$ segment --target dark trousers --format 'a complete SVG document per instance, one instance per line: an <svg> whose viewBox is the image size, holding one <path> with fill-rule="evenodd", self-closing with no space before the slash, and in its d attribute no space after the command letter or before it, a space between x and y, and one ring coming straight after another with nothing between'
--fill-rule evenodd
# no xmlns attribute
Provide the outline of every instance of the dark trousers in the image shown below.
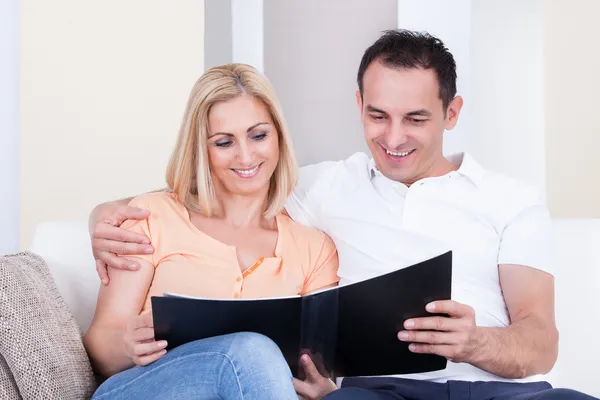
<svg viewBox="0 0 600 400"><path fill-rule="evenodd" d="M325 397L325 400L587 400L596 398L572 390L564 389L553 389L548 382L522 383L449 381L445 383L438 383L397 378L373 378L344 378L342 388Z"/></svg>

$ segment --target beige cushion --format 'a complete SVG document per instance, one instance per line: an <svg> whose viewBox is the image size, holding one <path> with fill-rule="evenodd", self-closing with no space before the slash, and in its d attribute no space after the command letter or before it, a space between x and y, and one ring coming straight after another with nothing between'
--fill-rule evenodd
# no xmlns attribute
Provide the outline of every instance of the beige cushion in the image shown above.
<svg viewBox="0 0 600 400"><path fill-rule="evenodd" d="M20 394L13 377L11 372L4 358L0 354L0 399L7 400L20 400L21 398Z"/></svg>
<svg viewBox="0 0 600 400"><path fill-rule="evenodd" d="M5 386L4 381L14 381L7 385L8 398L17 398L13 392L17 389L22 399L89 399L97 386L89 360L82 343L80 331L65 302L59 294L46 264L42 258L30 252L18 254L0 257L0 354L4 361L0 366L0 382Z"/></svg>

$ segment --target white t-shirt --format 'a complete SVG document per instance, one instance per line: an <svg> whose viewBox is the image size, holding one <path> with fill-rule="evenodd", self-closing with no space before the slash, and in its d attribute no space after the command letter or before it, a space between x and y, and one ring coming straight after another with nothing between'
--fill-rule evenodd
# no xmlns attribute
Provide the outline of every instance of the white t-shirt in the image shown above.
<svg viewBox="0 0 600 400"><path fill-rule="evenodd" d="M298 185L286 204L286 210L294 220L321 230L332 238L338 249L340 264L339 270L340 284L350 283L414 264L449 250L453 251L452 299L475 308L477 326L496 327L507 327L510 320L500 285L498 264L519 264L552 273L550 255L551 245L551 221L548 210L535 190L515 180L484 169L467 154L458 154L448 159L460 168L443 176L423 179L408 187L401 183L388 179L377 170L373 160L363 153L357 153L346 160L309 165L301 169ZM496 376L469 364L448 362L446 370L422 374L402 375L403 378L420 379L442 382L449 380L480 381L500 380L513 381Z"/></svg>

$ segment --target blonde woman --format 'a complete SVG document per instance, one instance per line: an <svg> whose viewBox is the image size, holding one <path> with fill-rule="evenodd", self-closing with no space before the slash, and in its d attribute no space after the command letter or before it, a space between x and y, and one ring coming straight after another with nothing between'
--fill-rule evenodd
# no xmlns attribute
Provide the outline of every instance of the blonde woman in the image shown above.
<svg viewBox="0 0 600 400"><path fill-rule="evenodd" d="M167 180L170 191L142 195L131 200L129 205L149 211L148 219L126 220L120 227L152 239L153 250L142 256L124 257L120 260L138 264L140 268L136 273L110 268L110 283L100 289L94 321L83 340L98 373L108 378L95 393L94 399L170 398L219 399L297 399L289 369L276 345L266 337L257 334L243 333L199 340L165 352L166 343L154 341L150 298L166 291L195 296L219 298L251 298L301 294L337 283L338 258L333 242L323 233L296 223L282 213L284 204L296 181L297 169L290 138L273 90L267 80L250 66L234 64L210 69L198 80L192 89L176 146L167 169Z"/></svg>

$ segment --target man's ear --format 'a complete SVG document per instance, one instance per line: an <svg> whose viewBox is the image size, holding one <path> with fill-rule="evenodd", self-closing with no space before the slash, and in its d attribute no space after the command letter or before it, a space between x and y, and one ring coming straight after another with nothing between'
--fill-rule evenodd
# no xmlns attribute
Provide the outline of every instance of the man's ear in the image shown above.
<svg viewBox="0 0 600 400"><path fill-rule="evenodd" d="M359 109L360 114L362 115L362 98L359 90L357 90L356 93L356 99L357 105Z"/></svg>
<svg viewBox="0 0 600 400"><path fill-rule="evenodd" d="M459 115L463 105L463 98L460 96L456 96L450 103L447 108L446 112L445 125L445 130L449 130L453 129L456 125L458 121Z"/></svg>

